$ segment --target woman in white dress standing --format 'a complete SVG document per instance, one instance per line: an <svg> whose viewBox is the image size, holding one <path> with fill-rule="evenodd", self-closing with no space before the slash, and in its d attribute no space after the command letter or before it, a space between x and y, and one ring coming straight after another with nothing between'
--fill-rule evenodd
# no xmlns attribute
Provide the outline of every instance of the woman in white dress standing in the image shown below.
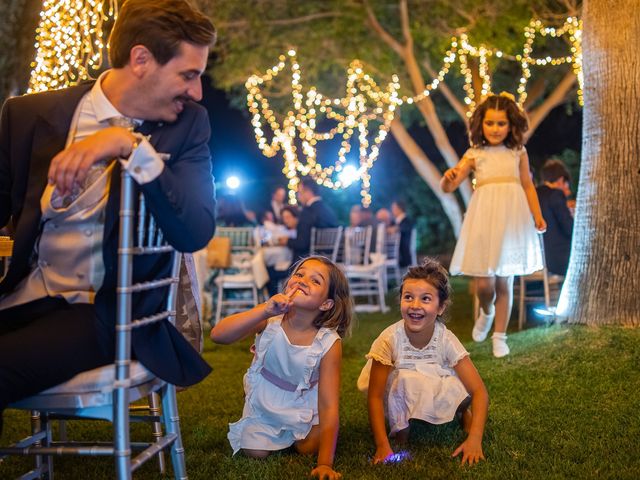
<svg viewBox="0 0 640 480"><path fill-rule="evenodd" d="M450 268L451 274L461 274L475 277L480 310L471 335L476 342L484 341L495 319L493 342L494 357L503 357L509 354L506 332L513 301L513 275L526 275L543 268L542 255L536 231L546 231L546 223L542 216L535 188L531 178L527 153L523 145L524 135L528 128L527 118L510 93L503 92L499 95L490 95L474 111L469 124L470 147L457 165L444 173L441 183L443 191L452 193L473 170L476 183L463 223Z"/></svg>

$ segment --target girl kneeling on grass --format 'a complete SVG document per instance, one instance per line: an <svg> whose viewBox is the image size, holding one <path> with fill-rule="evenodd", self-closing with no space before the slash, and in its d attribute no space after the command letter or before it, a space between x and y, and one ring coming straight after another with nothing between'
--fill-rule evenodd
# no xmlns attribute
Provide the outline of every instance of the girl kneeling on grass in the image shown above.
<svg viewBox="0 0 640 480"><path fill-rule="evenodd" d="M283 292L248 311L232 315L220 321L211 331L211 339L217 343L228 344L256 333L254 359L244 378L245 402L242 419L230 425L228 437L235 455L240 449L249 457L264 458L272 452L293 446L301 454L318 454L317 466L310 472L312 476L322 479L336 479L342 476L332 469L339 425L339 392L342 351L341 338L348 332L352 314L352 307L348 283L342 271L327 258L314 256L302 260L296 264Z"/></svg>
<svg viewBox="0 0 640 480"><path fill-rule="evenodd" d="M409 439L410 420L419 420L439 425L458 418L468 436L453 453L453 457L462 454L462 463L474 464L483 459L482 439L488 411L488 394L483 382L467 352L458 339L444 325L442 316L450 302L451 288L446 270L435 260L426 259L422 265L410 268L403 278L400 290L400 304L402 320L386 328L373 343L367 356L368 361L358 380L358 389L368 392L368 408L371 427L376 447L373 463L393 461L395 457L386 432L385 415L390 425L390 436L403 443Z"/></svg>

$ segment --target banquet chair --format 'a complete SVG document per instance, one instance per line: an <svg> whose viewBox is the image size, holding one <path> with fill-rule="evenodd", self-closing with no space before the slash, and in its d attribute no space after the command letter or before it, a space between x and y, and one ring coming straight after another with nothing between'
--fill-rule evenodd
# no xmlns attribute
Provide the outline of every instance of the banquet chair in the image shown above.
<svg viewBox="0 0 640 480"><path fill-rule="evenodd" d="M231 239L231 265L229 269L223 269L215 279L215 284L217 288L216 309L214 324L218 323L224 313L253 307L259 303L258 291L265 285L257 285L252 265L260 243L259 232L253 227L221 227L216 230L216 236L227 237ZM235 292L236 298L227 298L224 292ZM245 292L249 292L249 296L245 296Z"/></svg>
<svg viewBox="0 0 640 480"><path fill-rule="evenodd" d="M400 232L387 232L385 236L384 252L385 256L385 283L388 289L389 280L393 278L396 286L399 286L401 281L401 272L399 264L400 236Z"/></svg>
<svg viewBox="0 0 640 480"><path fill-rule="evenodd" d="M526 307L527 303L540 302L544 302L546 314L552 320L555 316L555 308L561 287L564 280L564 276L549 273L546 263L543 234L539 232L538 236L542 253L543 269L528 275L519 276L518 282L514 286L514 297L518 297L518 327L521 331L526 322ZM529 291L531 284L537 284L538 288L534 292ZM542 286L542 292L539 287L540 283Z"/></svg>
<svg viewBox="0 0 640 480"><path fill-rule="evenodd" d="M356 312L368 312L379 311L384 313L388 311L385 299L385 272L386 268L384 255L377 252L370 253L372 226L365 227L349 227L344 230L345 236L345 263L341 265L349 284L352 298L365 297L367 301L355 303Z"/></svg>
<svg viewBox="0 0 640 480"><path fill-rule="evenodd" d="M35 468L20 478L53 478L53 456L66 455L113 456L115 460L115 479L132 479L132 473L148 460L161 455L165 449L170 449L175 479L187 479L177 406L175 386L167 383L156 377L140 363L131 359L131 338L133 329L164 320L175 321L177 292L181 260L181 255L167 244L152 215L147 211L143 195L139 194L136 206L136 189L132 177L123 169L122 178L117 274L116 354L115 363L78 374L68 381L30 397L11 404L9 408L31 411L31 435L8 448L0 448L0 458L10 455L35 455ZM53 420L105 420L113 423L113 439L108 442L76 442L67 440L64 424L60 430L61 438L56 441L52 427ZM171 255L171 270L168 276L133 283L133 258L141 255ZM132 318L132 295L160 288L167 295L162 310L140 318ZM154 424L154 440L149 442L130 442L130 425L131 421L144 421ZM160 396L150 397L149 415L132 415L129 410L132 403L147 398L154 393ZM137 455L132 456L132 449L141 450ZM158 398L162 406L162 413L157 402ZM160 422L164 425L164 434L161 430Z"/></svg>
<svg viewBox="0 0 640 480"><path fill-rule="evenodd" d="M343 233L343 227L330 228L317 228L313 227L311 230L310 255L321 255L331 259L335 263L337 260L338 254Z"/></svg>

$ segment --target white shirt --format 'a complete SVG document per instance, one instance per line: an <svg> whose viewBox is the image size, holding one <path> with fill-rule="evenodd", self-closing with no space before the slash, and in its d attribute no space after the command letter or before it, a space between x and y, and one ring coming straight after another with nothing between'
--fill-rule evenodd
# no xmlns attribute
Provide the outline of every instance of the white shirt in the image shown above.
<svg viewBox="0 0 640 480"><path fill-rule="evenodd" d="M30 274L18 284L13 291L0 298L0 310L49 296L65 298L69 303L93 303L97 291L103 283L105 269L102 254L104 222L104 211L108 198L113 161L97 180L67 207L53 206L51 202L54 187L50 185L46 187L41 199L42 219L42 232L35 246L38 256ZM109 71L102 74L91 89L80 101L74 114L66 143L66 147L87 137L108 126L110 118L123 116L108 100L101 88L101 83ZM120 160L123 166L139 184L147 183L158 177L164 168L164 162L147 140L143 138L127 160Z"/></svg>

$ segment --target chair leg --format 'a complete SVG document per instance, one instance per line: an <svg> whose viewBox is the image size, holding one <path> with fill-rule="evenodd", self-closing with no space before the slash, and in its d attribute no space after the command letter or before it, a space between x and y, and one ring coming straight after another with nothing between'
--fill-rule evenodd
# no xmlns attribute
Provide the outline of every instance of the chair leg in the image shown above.
<svg viewBox="0 0 640 480"><path fill-rule="evenodd" d="M161 412L160 405L160 399L158 394L154 392L148 396L149 408L149 413L153 416L160 417ZM152 435L156 442L163 436L162 427L161 423L159 422L153 422L152 427ZM164 451L160 451L158 454L159 470L161 474L165 474L165 462Z"/></svg>
<svg viewBox="0 0 640 480"><path fill-rule="evenodd" d="M220 321L222 312L223 294L223 287L221 284L218 288L217 300L216 304L215 325Z"/></svg>
<svg viewBox="0 0 640 480"><path fill-rule="evenodd" d="M520 276L519 279L520 290L519 295L519 307L518 326L519 330L522 330L524 326L526 318L525 305L526 287L526 283L523 276Z"/></svg>
<svg viewBox="0 0 640 480"><path fill-rule="evenodd" d="M176 396L175 386L168 384L163 388L162 398L163 420L167 434L175 433L177 437L171 448L171 456L175 480L187 480L187 476L186 467L183 444L182 444Z"/></svg>
<svg viewBox="0 0 640 480"><path fill-rule="evenodd" d="M377 278L377 284L379 299L379 303L381 312L384 313L388 310L387 309L385 298L384 281L382 272L381 271Z"/></svg>
<svg viewBox="0 0 640 480"><path fill-rule="evenodd" d="M113 412L114 450L116 473L116 480L132 480L131 461L131 457L129 407L128 392L126 388L116 388L114 392Z"/></svg>

